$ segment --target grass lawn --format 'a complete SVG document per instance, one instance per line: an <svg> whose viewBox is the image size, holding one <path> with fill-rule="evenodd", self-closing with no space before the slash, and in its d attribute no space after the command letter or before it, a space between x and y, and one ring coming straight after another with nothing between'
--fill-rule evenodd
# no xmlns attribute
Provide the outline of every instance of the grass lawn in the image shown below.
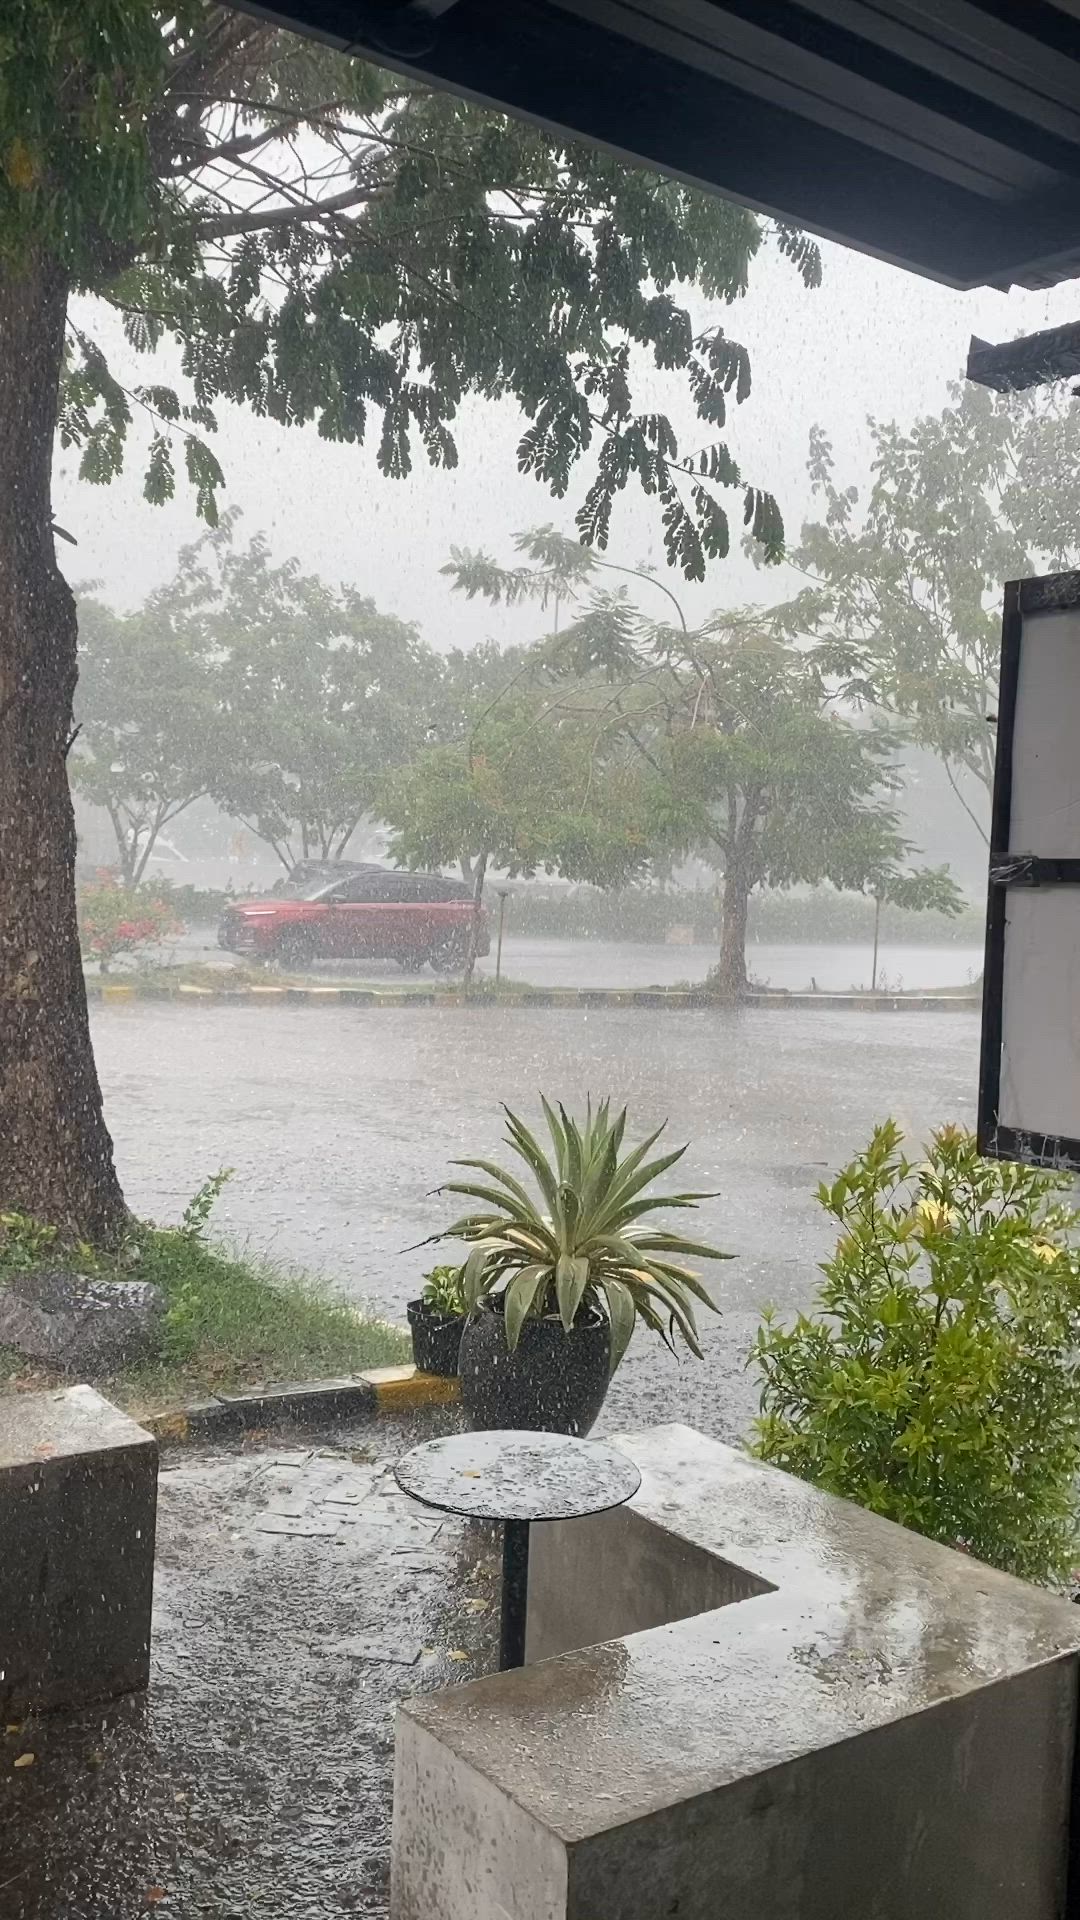
<svg viewBox="0 0 1080 1920"><path fill-rule="evenodd" d="M36 1262L91 1271L103 1278L151 1281L161 1289L168 1305L160 1355L116 1376L91 1382L124 1408L137 1413L167 1408L220 1389L354 1374L368 1367L406 1361L412 1354L406 1332L378 1320L366 1318L318 1283L212 1244L197 1230L136 1227L125 1250L115 1258L58 1248L45 1230L9 1217L0 1226L0 1287L9 1273ZM39 1389L62 1381L12 1350L0 1347L0 1391Z"/></svg>

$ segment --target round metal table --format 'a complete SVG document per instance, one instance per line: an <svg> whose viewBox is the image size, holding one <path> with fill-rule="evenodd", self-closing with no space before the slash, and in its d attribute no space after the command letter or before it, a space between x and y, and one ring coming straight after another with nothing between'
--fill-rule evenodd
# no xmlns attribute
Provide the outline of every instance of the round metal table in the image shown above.
<svg viewBox="0 0 1080 1920"><path fill-rule="evenodd" d="M618 1507L637 1493L642 1476L631 1459L606 1443L545 1432L495 1430L465 1433L424 1443L403 1456L393 1469L399 1487L428 1506L468 1518L503 1521L502 1607L499 1666L503 1670L524 1665L530 1523L580 1517Z"/></svg>

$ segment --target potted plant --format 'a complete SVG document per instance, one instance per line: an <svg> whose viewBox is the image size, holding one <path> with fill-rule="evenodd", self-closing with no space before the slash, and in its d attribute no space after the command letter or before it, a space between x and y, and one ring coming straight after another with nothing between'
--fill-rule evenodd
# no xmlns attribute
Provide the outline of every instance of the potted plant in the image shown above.
<svg viewBox="0 0 1080 1920"><path fill-rule="evenodd" d="M462 1272L463 1300L469 1317L462 1336L459 1365L465 1411L472 1427L541 1429L587 1434L600 1411L611 1376L626 1350L638 1317L674 1350L676 1335L700 1358L694 1303L713 1304L698 1275L684 1264L687 1258L723 1259L729 1256L650 1222L659 1208L687 1209L711 1195L692 1193L655 1194L653 1183L682 1157L685 1147L647 1158L664 1127L623 1153L626 1109L612 1118L609 1100L587 1107L584 1124L541 1100L552 1144L551 1155L507 1107L507 1141L538 1190L535 1198L521 1179L491 1161L470 1159L454 1162L485 1178L451 1181L441 1189L482 1203L435 1238L458 1238L471 1245Z"/></svg>
<svg viewBox="0 0 1080 1920"><path fill-rule="evenodd" d="M422 1372L450 1377L457 1376L459 1351L466 1313L462 1282L462 1268L458 1263L435 1266L426 1276L421 1296L407 1305L407 1315L411 1330L415 1366Z"/></svg>

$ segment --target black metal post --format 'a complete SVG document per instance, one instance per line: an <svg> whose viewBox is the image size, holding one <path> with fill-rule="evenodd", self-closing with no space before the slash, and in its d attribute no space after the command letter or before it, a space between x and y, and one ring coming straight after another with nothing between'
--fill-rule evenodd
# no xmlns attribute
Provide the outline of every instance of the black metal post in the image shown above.
<svg viewBox="0 0 1080 1920"><path fill-rule="evenodd" d="M530 1522L521 1520L510 1520L504 1523L500 1652L500 1671L523 1667L525 1659Z"/></svg>

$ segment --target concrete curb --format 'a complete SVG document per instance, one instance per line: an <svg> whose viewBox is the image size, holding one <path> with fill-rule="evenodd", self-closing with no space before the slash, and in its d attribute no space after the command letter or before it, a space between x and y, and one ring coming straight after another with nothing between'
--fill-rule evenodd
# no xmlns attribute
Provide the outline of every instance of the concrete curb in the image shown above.
<svg viewBox="0 0 1080 1920"><path fill-rule="evenodd" d="M703 989L562 988L515 990L493 996L470 996L461 992L325 985L302 986L266 985L234 988L105 981L92 977L86 981L88 998L110 1003L145 1000L197 1002L201 1004L283 1004L317 1006L500 1008L587 1008L625 1007L674 1010L721 1008L728 1005ZM981 1008L980 994L934 994L806 993L765 991L746 995L738 1004L741 1009L846 1010L885 1012L922 1011L972 1011Z"/></svg>
<svg viewBox="0 0 1080 1920"><path fill-rule="evenodd" d="M328 1421L364 1421L435 1406L456 1404L461 1390L458 1379L427 1374L407 1365L369 1370L355 1377L257 1387L237 1393L223 1393L185 1406L139 1417L137 1423L164 1443L222 1437L277 1425L316 1427Z"/></svg>

